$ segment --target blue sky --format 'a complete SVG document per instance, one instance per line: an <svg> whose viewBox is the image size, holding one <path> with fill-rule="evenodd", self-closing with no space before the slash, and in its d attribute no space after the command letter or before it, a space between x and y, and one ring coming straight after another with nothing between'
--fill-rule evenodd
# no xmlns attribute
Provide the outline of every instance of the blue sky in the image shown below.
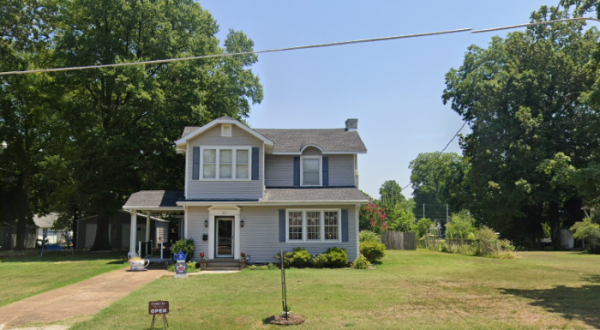
<svg viewBox="0 0 600 330"><path fill-rule="evenodd" d="M474 44L485 47L494 35L504 36L507 31L472 35L468 33L380 42L260 55L259 62L251 68L260 78L265 94L263 103L253 106L248 121L253 128L343 128L346 118L358 118L359 132L368 149L368 154L359 156L360 188L374 197L378 197L378 189L385 180L395 180L402 186L409 184L410 174L409 163L421 152L440 151L462 125L461 118L448 106L443 105L441 97L445 84L445 75L451 68L460 66L468 46ZM240 1L209 0L199 2L213 14L220 26L219 38L223 40L229 29L242 30L254 41L257 50L465 28L481 29L529 22L530 13L543 5L555 5L559 0L380 1ZM456 139L446 151L461 152ZM410 186L403 192L409 198L413 191Z"/></svg>

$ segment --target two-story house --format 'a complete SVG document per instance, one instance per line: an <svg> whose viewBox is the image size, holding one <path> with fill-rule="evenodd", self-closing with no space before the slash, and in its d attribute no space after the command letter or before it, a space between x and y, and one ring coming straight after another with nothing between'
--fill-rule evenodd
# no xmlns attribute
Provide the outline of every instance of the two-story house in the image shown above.
<svg viewBox="0 0 600 330"><path fill-rule="evenodd" d="M199 252L204 252L208 259L223 258L239 259L242 251L255 263L275 262L274 255L281 250L290 251L296 247L304 247L312 254L323 253L329 246L346 248L350 262L358 257L359 206L369 200L358 188L357 154L366 153L366 148L357 131L357 119L347 119L345 128L335 129L253 129L230 117L221 117L201 127L186 127L176 146L186 157L184 191L141 191L133 194L123 207L134 214L138 212L159 212L184 211L183 236L195 240L194 260L199 260ZM135 246L135 237L132 237L130 246ZM129 254L136 254L132 247Z"/></svg>

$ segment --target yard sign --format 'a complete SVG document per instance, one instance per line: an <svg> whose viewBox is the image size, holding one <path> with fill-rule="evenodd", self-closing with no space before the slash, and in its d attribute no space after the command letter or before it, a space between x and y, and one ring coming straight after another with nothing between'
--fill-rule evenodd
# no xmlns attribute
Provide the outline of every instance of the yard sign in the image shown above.
<svg viewBox="0 0 600 330"><path fill-rule="evenodd" d="M169 313L169 302L167 301L150 301L149 304L148 311L149 309L149 314L153 316L151 325L151 329L155 328L154 327L156 314L157 315L162 315L163 317L163 327L167 327L168 328L167 314Z"/></svg>

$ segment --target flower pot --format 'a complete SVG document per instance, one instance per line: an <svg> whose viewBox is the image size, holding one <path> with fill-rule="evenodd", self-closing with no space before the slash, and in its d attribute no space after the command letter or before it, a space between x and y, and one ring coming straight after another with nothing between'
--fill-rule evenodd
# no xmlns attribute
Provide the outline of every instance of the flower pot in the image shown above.
<svg viewBox="0 0 600 330"><path fill-rule="evenodd" d="M200 269L202 270L206 270L207 268L207 260L204 259L200 261Z"/></svg>
<svg viewBox="0 0 600 330"><path fill-rule="evenodd" d="M245 269L246 267L246 260L244 259L240 259L240 270Z"/></svg>
<svg viewBox="0 0 600 330"><path fill-rule="evenodd" d="M150 262L151 261L136 257L134 258L129 259L130 266L130 270L133 271L143 271L149 264Z"/></svg>

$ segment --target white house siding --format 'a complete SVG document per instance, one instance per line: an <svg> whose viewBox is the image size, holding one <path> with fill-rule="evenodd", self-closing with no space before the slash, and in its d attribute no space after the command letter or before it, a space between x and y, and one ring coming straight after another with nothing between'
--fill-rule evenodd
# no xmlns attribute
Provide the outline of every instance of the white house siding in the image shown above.
<svg viewBox="0 0 600 330"><path fill-rule="evenodd" d="M292 207L280 206L247 206L241 207L240 217L244 222L244 226L241 230L240 237L240 251L245 253L251 256L251 262L256 263L264 263L275 262L274 255L281 250L290 251L294 248L299 247L305 247L310 254L319 254L325 252L327 248L336 246L345 249L348 255L349 261L353 261L357 256L357 237L356 210L355 205L326 205L328 206L300 207L296 206ZM279 210L287 208L300 208L307 209L312 208L325 209L329 208L344 209L348 210L348 234L349 242L329 242L317 243L309 242L291 243L279 242Z"/></svg>
<svg viewBox="0 0 600 330"><path fill-rule="evenodd" d="M266 155L266 162L265 185L268 187L288 187L293 186L293 162L294 156L290 156ZM355 186L354 169L354 155L328 155L329 163L329 186ZM306 148L304 155L311 154L306 151L318 149L312 148Z"/></svg>
<svg viewBox="0 0 600 330"><path fill-rule="evenodd" d="M202 241L202 234L208 234L208 229L205 225L205 220L209 219L208 207L187 207L187 238L193 238L195 247L194 256L193 255L194 260L199 260L199 254L203 251L208 258L208 241Z"/></svg>
<svg viewBox="0 0 600 330"><path fill-rule="evenodd" d="M231 137L221 137L221 125L217 125L190 141L186 155L187 159L187 199L216 199L221 198L226 199L230 198L247 199L258 199L263 197L263 173L262 169L264 165L263 148L263 141L262 141L233 124ZM241 181L214 181L192 180L193 164L193 147L200 147L202 146L246 146L259 148L259 180Z"/></svg>

